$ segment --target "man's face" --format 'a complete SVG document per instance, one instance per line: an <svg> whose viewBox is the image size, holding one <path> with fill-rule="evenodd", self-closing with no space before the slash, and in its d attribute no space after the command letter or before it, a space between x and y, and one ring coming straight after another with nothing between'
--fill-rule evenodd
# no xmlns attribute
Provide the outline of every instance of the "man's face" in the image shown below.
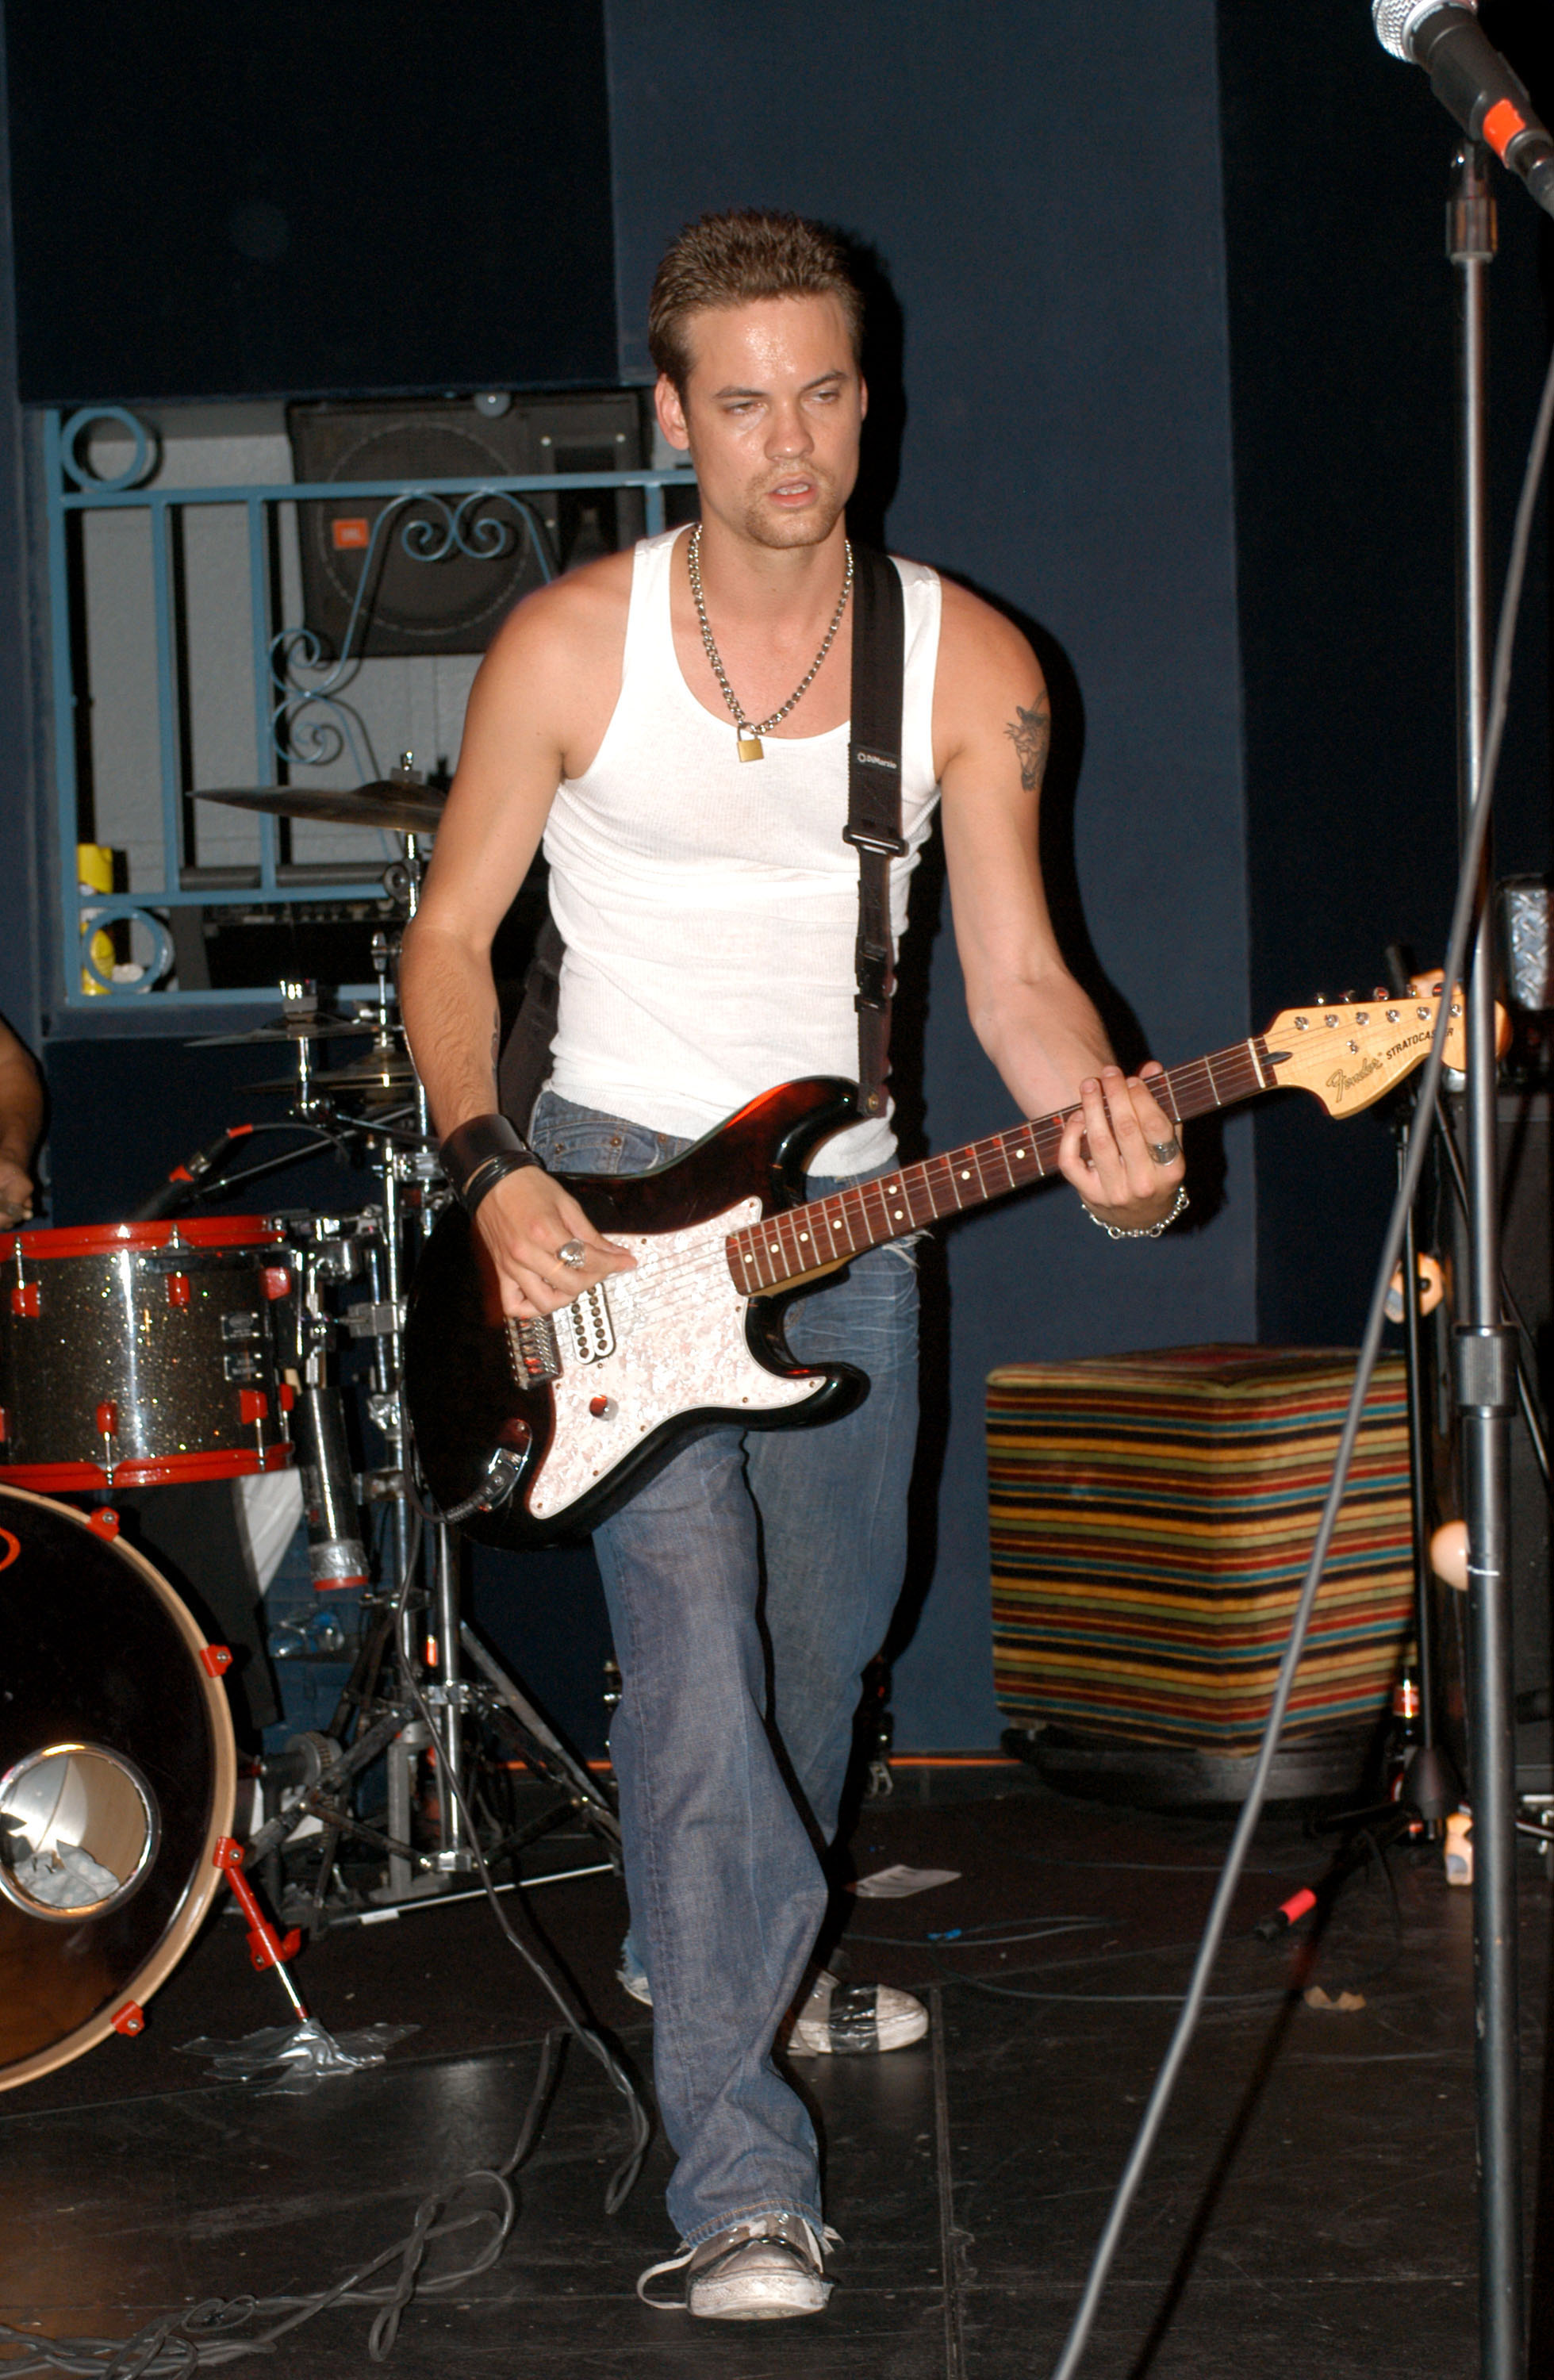
<svg viewBox="0 0 1554 2380"><path fill-rule="evenodd" d="M692 362L683 401L671 382L661 377L655 394L660 423L671 443L690 451L699 482L702 510L760 546L779 551L820 544L835 528L856 478L860 428L868 401L839 302L832 297L762 299L735 310L699 310L686 321L686 341Z"/></svg>

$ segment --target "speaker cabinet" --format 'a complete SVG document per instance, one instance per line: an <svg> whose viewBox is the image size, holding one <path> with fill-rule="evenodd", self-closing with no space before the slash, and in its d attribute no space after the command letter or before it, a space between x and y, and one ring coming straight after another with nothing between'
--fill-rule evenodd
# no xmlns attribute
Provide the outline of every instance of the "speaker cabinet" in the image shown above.
<svg viewBox="0 0 1554 2380"><path fill-rule="evenodd" d="M482 651L511 605L555 572L634 541L644 530L641 491L561 490L526 498L419 499L406 504L379 530L389 499L352 493L348 483L628 470L643 468L642 401L634 392L515 399L507 413L483 416L469 399L296 405L287 408L287 425L299 482L341 481L341 496L298 505L305 621L333 657L343 651L359 594L363 610L350 642L353 658Z"/></svg>

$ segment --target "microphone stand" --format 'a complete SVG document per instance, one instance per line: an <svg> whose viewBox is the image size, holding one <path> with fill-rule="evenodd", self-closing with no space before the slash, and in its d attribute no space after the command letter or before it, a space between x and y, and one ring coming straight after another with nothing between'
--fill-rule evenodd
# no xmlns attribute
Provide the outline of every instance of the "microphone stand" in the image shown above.
<svg viewBox="0 0 1554 2380"><path fill-rule="evenodd" d="M1469 1737L1475 1858L1474 1897L1481 2369L1483 2380L1520 2380L1524 2370L1511 1590L1509 1532L1511 1427L1517 1394L1514 1331L1503 1320L1500 1272L1491 862L1487 842L1479 885L1466 1007L1468 1265L1455 1340L1455 1399L1460 1427L1468 1539ZM1463 832L1481 798L1492 629L1488 588L1485 345L1486 278L1496 247L1495 211L1482 147L1469 142L1455 160L1448 220L1448 256L1457 274L1459 826Z"/></svg>

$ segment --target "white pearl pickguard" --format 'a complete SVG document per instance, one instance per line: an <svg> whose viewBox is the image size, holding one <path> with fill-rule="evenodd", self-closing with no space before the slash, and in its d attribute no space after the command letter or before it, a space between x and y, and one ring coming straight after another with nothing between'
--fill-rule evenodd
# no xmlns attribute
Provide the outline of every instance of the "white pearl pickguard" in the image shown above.
<svg viewBox="0 0 1554 2380"><path fill-rule="evenodd" d="M738 1415L802 1404L825 1386L826 1376L795 1379L775 1376L751 1354L744 1331L748 1301L734 1288L723 1246L731 1232L759 1219L760 1202L752 1196L719 1215L680 1231L649 1234L612 1232L611 1238L638 1259L636 1271L611 1275L603 1287L615 1343L610 1353L591 1362L579 1361L571 1309L553 1317L564 1370L552 1386L555 1427L551 1444L527 1488L527 1508L536 1520L552 1520L600 1486L645 1438L674 1417L710 1409ZM608 1411L598 1416L589 1406L602 1399Z"/></svg>

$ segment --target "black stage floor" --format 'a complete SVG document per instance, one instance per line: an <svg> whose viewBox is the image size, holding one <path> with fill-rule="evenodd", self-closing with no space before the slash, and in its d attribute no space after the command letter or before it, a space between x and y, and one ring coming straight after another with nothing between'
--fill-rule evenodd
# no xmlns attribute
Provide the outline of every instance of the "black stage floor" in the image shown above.
<svg viewBox="0 0 1554 2380"><path fill-rule="evenodd" d="M908 1900L856 1901L846 1932L854 1973L927 1990L935 2022L927 2044L885 2058L805 2061L795 2069L824 2130L830 2219L843 2236L831 2309L806 2322L727 2326L646 2310L632 2295L637 2268L669 2251L662 2143L623 2215L605 2217L601 2192L625 2143L618 2102L591 2063L572 2052L538 2151L521 2174L519 2219L500 2264L452 2297L412 2305L387 2368L406 2380L452 2374L552 2380L805 2374L807 2380L1032 2380L1053 2362L1161 2047L1230 1829L1220 1820L1143 1815L1055 1798L1026 1769L992 1765L973 1771L901 1771L892 1801L865 1810L851 1844L859 1873L894 1862L961 1870L961 1880ZM1310 1964L1251 1937L1251 1924L1319 1864L1294 1817L1266 1820L1204 2025L1133 2221L1085 2371L1099 2380L1213 2380L1404 2371L1463 2380L1477 2369L1470 1896L1447 1888L1439 1864L1393 1855L1397 1907L1374 1870L1350 1884ZM152 2004L144 2038L111 2044L0 2102L0 2310L48 2335L120 2336L201 2299L319 2290L405 2233L424 2193L508 2153L533 2081L548 2006L480 1903L329 1934L298 1962L302 1991L332 2031L379 2022L419 2025L381 2067L287 2097L215 2082L176 2046L197 2034L232 2038L284 2016L275 1978L253 1974L237 1920L215 1919ZM593 1876L531 1896L534 1912L628 2053L646 2063L650 2032L610 1978L623 1912L613 1879ZM1536 2209L1551 1892L1536 1853L1525 1854L1522 1902L1529 2230ZM367 2311L333 2309L285 2340L268 2367L307 2380L369 2371ZM1536 2370L1554 2368L1540 2274L1535 2276ZM1310 2006L1306 1987L1364 1999L1346 2012Z"/></svg>

